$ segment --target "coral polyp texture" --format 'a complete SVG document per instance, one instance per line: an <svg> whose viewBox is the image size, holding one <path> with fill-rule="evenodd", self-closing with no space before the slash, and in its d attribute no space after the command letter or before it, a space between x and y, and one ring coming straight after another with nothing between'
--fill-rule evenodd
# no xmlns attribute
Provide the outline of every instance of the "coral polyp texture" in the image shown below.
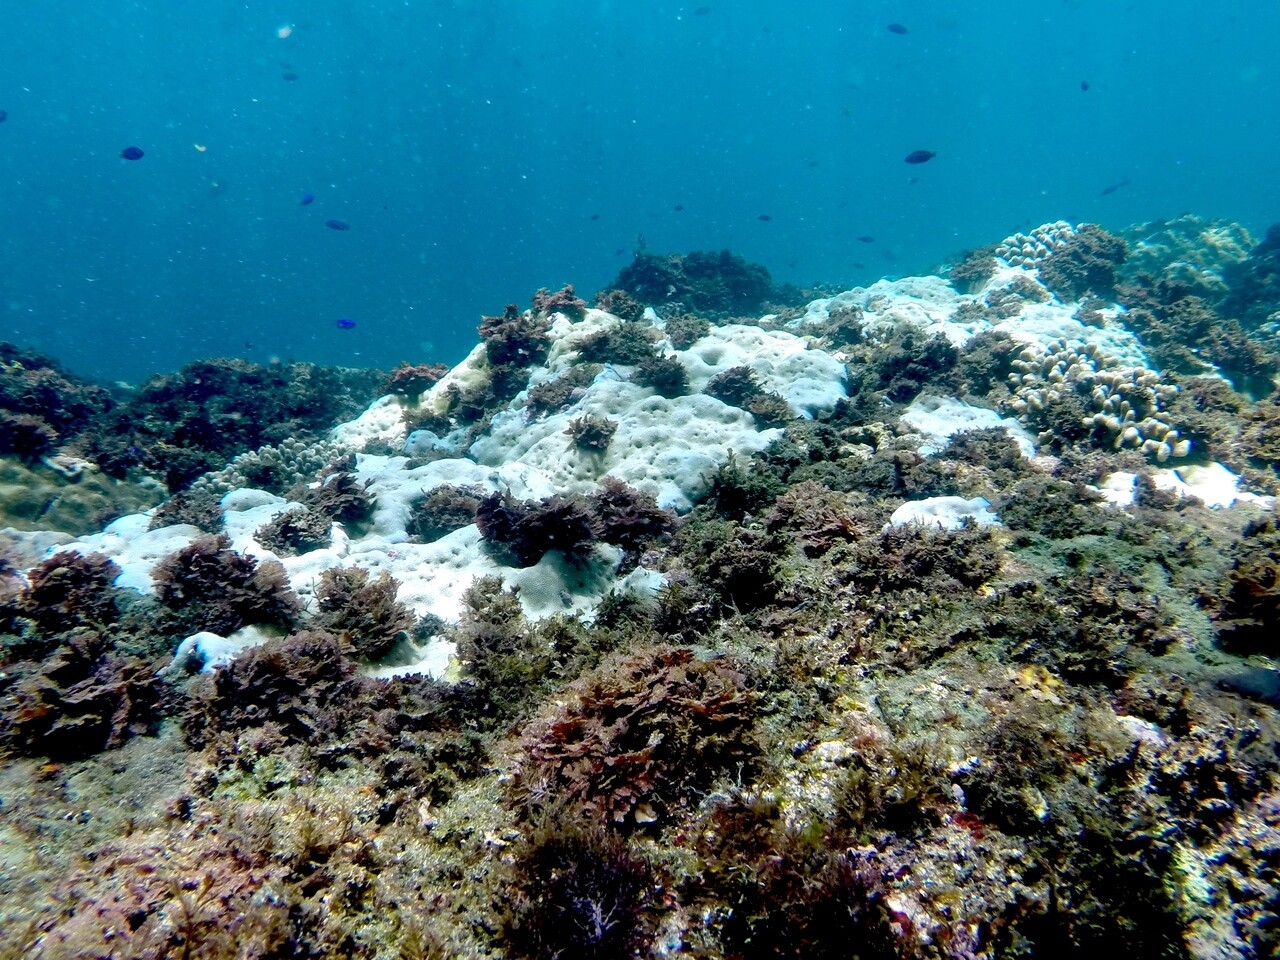
<svg viewBox="0 0 1280 960"><path fill-rule="evenodd" d="M806 297L734 253L640 254L593 301L565 285L481 318L476 346L452 368L415 356L388 373L208 360L118 399L17 348L0 347L0 505L11 517L0 547L0 955L40 957L631 957L958 958L1131 956L1209 960L1280 955L1280 646L1273 637L1280 612L1280 401L1274 340L1278 230L1259 243L1237 224L1186 217L1119 230L1058 221L958 255L945 270Z"/></svg>

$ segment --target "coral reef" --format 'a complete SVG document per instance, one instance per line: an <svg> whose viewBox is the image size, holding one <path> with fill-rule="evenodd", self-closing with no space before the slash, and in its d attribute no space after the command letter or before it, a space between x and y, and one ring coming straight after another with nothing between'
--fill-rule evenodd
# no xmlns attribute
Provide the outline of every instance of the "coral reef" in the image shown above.
<svg viewBox="0 0 1280 960"><path fill-rule="evenodd" d="M1123 956L1200 959L1275 955L1280 894L1280 650L1280 533L1272 494L1280 490L1280 404L1269 393L1268 248L1229 225L1183 218L1124 233L1131 257L1101 228L1052 224L971 255L944 277L899 277L724 324L736 295L777 296L734 257L636 259L650 292L609 290L588 310L568 288L486 320L471 355L435 381L405 365L402 391L353 373L328 387L384 390L358 418L315 440L317 425L226 462L198 439L211 422L249 437L238 417L247 385L273 391L301 369L201 365L209 383L162 377L128 429L172 446L174 475L218 463L152 515L127 512L126 490L55 446L26 466L10 453L0 483L39 520L53 475L128 514L82 535L8 529L0 546L0 953L36 957L665 957L942 958ZM43 419L64 441L97 416L52 417L78 395L34 359L8 353L0 387L49 384L48 403L0 410ZM641 386L660 360L688 377L681 391ZM298 428L278 393L257 433ZM164 408L193 433L190 447L146 419ZM282 554L278 564L253 557L265 540ZM405 442L411 424L435 435Z"/></svg>

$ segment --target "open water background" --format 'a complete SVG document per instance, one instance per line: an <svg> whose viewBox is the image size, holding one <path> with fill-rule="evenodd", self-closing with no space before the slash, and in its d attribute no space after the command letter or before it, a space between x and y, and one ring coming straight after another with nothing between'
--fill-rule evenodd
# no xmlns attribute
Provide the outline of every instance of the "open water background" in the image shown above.
<svg viewBox="0 0 1280 960"><path fill-rule="evenodd" d="M399 361L458 360L473 343L479 316L569 281L588 299L628 261L640 235L652 253L727 248L768 266L778 281L847 284L930 269L959 251L1053 219L1091 220L1112 227L1189 212L1238 220L1258 234L1280 217L1280 4L1258 0L1047 0L1037 3L750 1L717 3L419 0L257 2L146 0L47 0L6 4L0 34L0 147L0 338L51 353L81 375L134 381L203 356L228 355L390 367ZM930 163L909 167L902 157L919 148L938 152ZM147 154L135 163L118 157L131 144ZM327 218L349 222L346 232L325 228Z"/></svg>

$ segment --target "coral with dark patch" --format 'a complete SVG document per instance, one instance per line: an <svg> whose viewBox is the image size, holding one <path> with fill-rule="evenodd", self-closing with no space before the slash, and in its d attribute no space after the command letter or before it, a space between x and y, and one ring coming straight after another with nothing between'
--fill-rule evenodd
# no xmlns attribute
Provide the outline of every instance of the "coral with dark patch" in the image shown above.
<svg viewBox="0 0 1280 960"><path fill-rule="evenodd" d="M570 687L570 699L530 725L522 738L523 757L518 761L513 789L521 802L536 807L555 799L601 822L627 828L666 819L707 790L720 772L751 761L757 750L751 738L753 715L751 695L743 688L743 677L728 662L699 660L686 648L659 647L608 660Z"/></svg>
<svg viewBox="0 0 1280 960"><path fill-rule="evenodd" d="M151 732L160 721L163 687L153 664L112 652L106 638L95 630L81 629L73 632L55 652L28 672L0 697L0 743L20 753L60 759L83 757L119 746L132 737Z"/></svg>
<svg viewBox="0 0 1280 960"><path fill-rule="evenodd" d="M415 401L449 372L449 367L442 363L413 365L403 363L392 371L384 386L384 392Z"/></svg>
<svg viewBox="0 0 1280 960"><path fill-rule="evenodd" d="M597 417L592 414L570 421L565 431L577 448L585 451L600 453L606 451L618 427L617 422L604 417Z"/></svg>
<svg viewBox="0 0 1280 960"><path fill-rule="evenodd" d="M637 363L633 379L638 385L652 389L661 397L671 399L686 395L689 390L688 374L681 362L675 357L654 356L644 358Z"/></svg>
<svg viewBox="0 0 1280 960"><path fill-rule="evenodd" d="M768 270L762 265L751 263L725 249L717 253L697 251L684 255L659 256L637 251L632 262L619 273L612 286L624 290L637 300L655 307L677 303L698 312L727 315L758 315L770 300L786 303L790 298L774 287Z"/></svg>
<svg viewBox="0 0 1280 960"><path fill-rule="evenodd" d="M1069 240L1054 251L1038 265L1039 276L1047 287L1064 300L1075 300L1089 293L1108 299L1114 297L1118 274L1117 269L1127 256L1127 245L1123 239L1106 231L1094 224L1083 224L1071 235Z"/></svg>
<svg viewBox="0 0 1280 960"><path fill-rule="evenodd" d="M544 317L522 313L516 304L508 304L502 316L483 317L478 332L484 344L489 362L494 367L512 366L517 367L527 367L540 362L545 358L549 345L548 333L549 321Z"/></svg>
<svg viewBox="0 0 1280 960"><path fill-rule="evenodd" d="M332 519L317 509L283 510L255 531L254 537L264 547L281 556L298 556L328 546L331 540Z"/></svg>
<svg viewBox="0 0 1280 960"><path fill-rule="evenodd" d="M573 321L579 321L586 316L587 303L576 295L572 285L568 285L553 293L543 287L535 292L532 302L532 314L546 318L555 313L563 314Z"/></svg>
<svg viewBox="0 0 1280 960"><path fill-rule="evenodd" d="M386 655L400 637L412 631L416 624L416 616L396 598L400 583L385 570L374 579L366 570L356 567L332 567L323 572L314 590L319 608L312 622L317 629L342 636L348 640L356 656L368 660L378 660Z"/></svg>
<svg viewBox="0 0 1280 960"><path fill-rule="evenodd" d="M410 515L406 528L408 533L420 542L429 543L475 522L476 514L481 502L479 491L460 488L450 484L442 484L410 502Z"/></svg>
<svg viewBox="0 0 1280 960"><path fill-rule="evenodd" d="M200 536L187 546L163 559L155 567L152 577L160 602L173 611L176 629L192 632L203 630L225 635L249 624L290 626L301 612L300 602L289 586L285 571L278 562L271 560L260 562L232 550L228 536Z"/></svg>
<svg viewBox="0 0 1280 960"><path fill-rule="evenodd" d="M491 494L482 501L477 511L476 520L480 533L503 561L519 567L533 566L550 550L562 551L570 560L583 558L600 538L600 523L587 503L580 496L554 495L539 501L517 501L505 492Z"/></svg>

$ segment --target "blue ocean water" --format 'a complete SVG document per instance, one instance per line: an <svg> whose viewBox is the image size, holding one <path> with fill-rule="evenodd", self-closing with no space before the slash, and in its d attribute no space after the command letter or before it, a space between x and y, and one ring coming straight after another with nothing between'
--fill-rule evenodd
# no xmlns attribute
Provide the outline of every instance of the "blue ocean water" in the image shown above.
<svg viewBox="0 0 1280 960"><path fill-rule="evenodd" d="M782 2L657 3L443 0L169 3L162 0L46 0L5 6L0 45L0 338L53 354L79 374L132 381L204 356L277 357L361 366L457 359L473 344L479 316L568 281L589 297L627 263L641 235L651 253L727 248L768 266L778 281L850 284L927 269L958 251L1052 219L1094 220L1112 228L1189 211L1239 220L1258 234L1280 216L1280 71L1274 55L1280 4L1251 1L1061 0L1033 4ZM911 167L902 158L918 148L937 152L930 162ZM145 152L136 162L119 156L130 145Z"/></svg>

